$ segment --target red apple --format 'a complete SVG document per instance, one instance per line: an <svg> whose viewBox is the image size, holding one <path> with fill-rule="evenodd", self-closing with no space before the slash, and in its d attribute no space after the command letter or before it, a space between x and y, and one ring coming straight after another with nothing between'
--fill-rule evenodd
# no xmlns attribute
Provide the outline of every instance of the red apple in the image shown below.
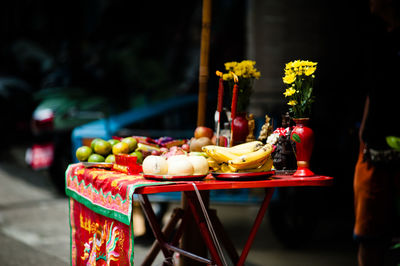
<svg viewBox="0 0 400 266"><path fill-rule="evenodd" d="M165 147L161 147L160 150L161 153L165 153L169 151L169 149Z"/></svg>
<svg viewBox="0 0 400 266"><path fill-rule="evenodd" d="M188 153L185 151L180 147L174 146L175 147L171 147L168 152L163 153L162 155L164 158L168 158L172 156L179 155L184 155Z"/></svg>
<svg viewBox="0 0 400 266"><path fill-rule="evenodd" d="M176 150L174 155L185 155L186 153L183 149L178 147L178 149Z"/></svg>
<svg viewBox="0 0 400 266"><path fill-rule="evenodd" d="M183 143L181 147L184 151L189 152L190 151L190 147L189 144L185 143L184 144Z"/></svg>
<svg viewBox="0 0 400 266"><path fill-rule="evenodd" d="M206 137L210 139L213 137L214 133L212 129L204 126L199 126L195 129L194 133L194 137L197 139L202 137Z"/></svg>
<svg viewBox="0 0 400 266"><path fill-rule="evenodd" d="M178 146L173 146L169 148L169 151L172 152L176 152L178 150Z"/></svg>
<svg viewBox="0 0 400 266"><path fill-rule="evenodd" d="M153 150L152 152L151 150L151 155L157 155L157 156L161 155L162 152L157 150Z"/></svg>

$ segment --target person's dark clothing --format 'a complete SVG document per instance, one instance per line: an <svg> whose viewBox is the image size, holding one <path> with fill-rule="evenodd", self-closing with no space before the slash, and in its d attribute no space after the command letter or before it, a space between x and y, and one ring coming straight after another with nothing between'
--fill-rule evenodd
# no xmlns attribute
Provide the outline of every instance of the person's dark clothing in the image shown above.
<svg viewBox="0 0 400 266"><path fill-rule="evenodd" d="M370 99L370 103L368 115L362 137L364 142L370 147L378 150L389 148L386 142L386 136L400 136L400 127L398 118L400 113L400 100L398 96L400 91L400 30L399 28L390 32L386 31L383 25L377 24L371 35L368 54L366 55L368 67L364 76L368 87L366 93ZM361 69L366 66L360 65Z"/></svg>

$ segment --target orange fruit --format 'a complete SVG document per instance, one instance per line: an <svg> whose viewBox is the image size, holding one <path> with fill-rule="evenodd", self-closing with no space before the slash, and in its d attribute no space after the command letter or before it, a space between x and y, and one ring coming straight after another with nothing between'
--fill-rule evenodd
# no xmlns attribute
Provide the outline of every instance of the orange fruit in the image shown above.
<svg viewBox="0 0 400 266"><path fill-rule="evenodd" d="M121 142L124 142L128 144L129 146L129 152L133 152L136 149L137 145L137 140L135 138L131 137L126 137L121 140Z"/></svg>
<svg viewBox="0 0 400 266"><path fill-rule="evenodd" d="M122 153L123 154L128 154L130 150L129 149L129 144L124 142L120 142L116 144L112 147L112 152L114 155Z"/></svg>
<svg viewBox="0 0 400 266"><path fill-rule="evenodd" d="M114 154L110 154L106 157L105 162L108 163L115 163L115 155Z"/></svg>
<svg viewBox="0 0 400 266"><path fill-rule="evenodd" d="M104 140L99 140L95 142L94 147L94 152L101 155L106 156L111 152L112 148L111 144L108 142Z"/></svg>
<svg viewBox="0 0 400 266"><path fill-rule="evenodd" d="M103 156L98 154L91 154L88 159L88 162L104 162L105 160Z"/></svg>
<svg viewBox="0 0 400 266"><path fill-rule="evenodd" d="M121 141L118 141L120 140L115 139L109 139L108 142L113 146Z"/></svg>
<svg viewBox="0 0 400 266"><path fill-rule="evenodd" d="M94 150L95 143L100 140L103 140L99 138L96 138L92 140L91 143L91 149Z"/></svg>
<svg viewBox="0 0 400 266"><path fill-rule="evenodd" d="M76 151L76 156L79 161L87 161L89 157L92 153L92 149L90 147L84 146L80 146Z"/></svg>
<svg viewBox="0 0 400 266"><path fill-rule="evenodd" d="M136 156L137 158L137 163L141 164L143 161L143 154L139 151L135 151L133 152L129 155Z"/></svg>

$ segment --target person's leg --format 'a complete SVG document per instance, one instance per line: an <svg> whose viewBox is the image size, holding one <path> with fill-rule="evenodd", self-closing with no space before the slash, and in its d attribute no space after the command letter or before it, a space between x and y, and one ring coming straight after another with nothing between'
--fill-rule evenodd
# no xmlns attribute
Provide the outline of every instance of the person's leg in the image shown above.
<svg viewBox="0 0 400 266"><path fill-rule="evenodd" d="M390 233L391 228L390 223L390 216L393 211L393 196L390 181L390 174L383 169L380 169L363 160L362 148L356 165L354 179L354 202L355 214L354 237L359 242L358 257L359 266L370 265L383 265L385 250L387 247L385 239Z"/></svg>
<svg viewBox="0 0 400 266"><path fill-rule="evenodd" d="M388 247L385 243L381 241L379 242L360 241L360 242L358 246L358 265L361 266L380 266L384 265L384 258Z"/></svg>

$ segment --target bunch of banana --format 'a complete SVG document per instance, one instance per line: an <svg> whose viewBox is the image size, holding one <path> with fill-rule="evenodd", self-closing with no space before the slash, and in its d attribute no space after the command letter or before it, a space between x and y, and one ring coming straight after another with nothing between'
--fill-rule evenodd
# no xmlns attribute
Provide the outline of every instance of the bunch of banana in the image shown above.
<svg viewBox="0 0 400 266"><path fill-rule="evenodd" d="M218 171L220 169L221 165L211 157L207 157L207 161L210 168L214 171Z"/></svg>
<svg viewBox="0 0 400 266"><path fill-rule="evenodd" d="M241 144L231 147L224 147L213 145L209 145L201 147L203 151L206 152L209 157L211 157L219 163L226 162L237 157L238 156L244 155L258 150L262 147L263 147L263 143L259 141L251 141L253 142L249 142Z"/></svg>
<svg viewBox="0 0 400 266"><path fill-rule="evenodd" d="M254 141L237 145L229 148L212 145L205 146L201 149L210 157L208 158L209 166L215 171L220 171L226 173L249 172L256 172L267 171L272 168L272 162L271 155L273 148L269 143L265 145L259 141Z"/></svg>
<svg viewBox="0 0 400 266"><path fill-rule="evenodd" d="M273 150L273 146L270 144L265 144L262 148L250 153L239 156L228 161L228 164L233 167L237 169L251 169L259 166L264 164L269 158Z"/></svg>

